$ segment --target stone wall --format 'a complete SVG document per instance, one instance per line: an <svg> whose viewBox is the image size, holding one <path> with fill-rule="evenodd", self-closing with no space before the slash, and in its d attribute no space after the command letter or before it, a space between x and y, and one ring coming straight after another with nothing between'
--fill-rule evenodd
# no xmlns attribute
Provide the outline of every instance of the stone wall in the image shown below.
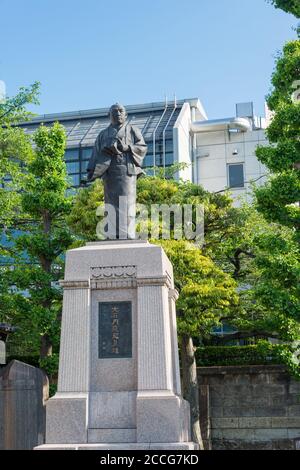
<svg viewBox="0 0 300 470"><path fill-rule="evenodd" d="M300 383L291 378L284 366L248 366L204 367L198 368L198 377L200 389L201 426L206 448L211 444L213 449L295 449L300 438Z"/></svg>

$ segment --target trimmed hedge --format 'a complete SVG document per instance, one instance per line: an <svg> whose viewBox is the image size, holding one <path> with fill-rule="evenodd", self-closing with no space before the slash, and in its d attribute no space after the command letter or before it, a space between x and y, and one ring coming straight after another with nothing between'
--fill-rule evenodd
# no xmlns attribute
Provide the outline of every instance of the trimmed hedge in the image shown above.
<svg viewBox="0 0 300 470"><path fill-rule="evenodd" d="M198 347L196 353L197 366L215 366L238 365L257 365L280 364L284 363L282 356L282 351L286 349L286 345L275 345L268 343L267 346L265 342L261 344L246 346L218 346Z"/></svg>

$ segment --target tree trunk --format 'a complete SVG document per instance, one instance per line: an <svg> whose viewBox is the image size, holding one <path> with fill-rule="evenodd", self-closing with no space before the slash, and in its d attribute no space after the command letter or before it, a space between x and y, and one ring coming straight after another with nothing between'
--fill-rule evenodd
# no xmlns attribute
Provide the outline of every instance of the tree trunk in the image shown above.
<svg viewBox="0 0 300 470"><path fill-rule="evenodd" d="M41 335L40 356L41 360L42 359L49 356L52 356L52 342L48 334ZM45 238L49 238L49 235L51 231L51 218L48 211L45 211L42 215L43 223ZM39 259L42 269L47 273L51 272L52 261L41 255ZM46 310L51 307L51 303L47 300L43 302L43 306ZM47 287L51 288L51 283L50 281Z"/></svg>
<svg viewBox="0 0 300 470"><path fill-rule="evenodd" d="M50 340L49 336L46 334L44 334L41 338L40 354L40 358L42 359L44 358L52 355L52 343Z"/></svg>
<svg viewBox="0 0 300 470"><path fill-rule="evenodd" d="M186 335L182 335L181 342L182 373L183 375L183 397L190 403L191 425L192 440L199 444L200 450L203 450L203 444L200 427L199 404L199 391L198 386L195 354L192 337Z"/></svg>

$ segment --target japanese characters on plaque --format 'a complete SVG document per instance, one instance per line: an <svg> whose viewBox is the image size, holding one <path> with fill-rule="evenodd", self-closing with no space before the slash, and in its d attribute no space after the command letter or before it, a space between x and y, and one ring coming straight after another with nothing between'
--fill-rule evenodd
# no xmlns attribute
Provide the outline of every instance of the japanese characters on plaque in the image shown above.
<svg viewBox="0 0 300 470"><path fill-rule="evenodd" d="M128 358L132 357L132 303L127 301L125 302L99 302L99 358Z"/></svg>

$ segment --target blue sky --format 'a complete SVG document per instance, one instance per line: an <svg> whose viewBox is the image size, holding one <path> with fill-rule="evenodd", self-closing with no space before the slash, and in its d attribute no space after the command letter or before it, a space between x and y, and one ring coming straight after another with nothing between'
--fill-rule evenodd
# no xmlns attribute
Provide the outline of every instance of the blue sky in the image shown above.
<svg viewBox="0 0 300 470"><path fill-rule="evenodd" d="M291 28L297 24L296 19L262 0L69 0L0 0L0 79L6 81L7 95L14 95L20 86L27 85L37 80L42 83L41 105L33 110L39 114L109 106L116 101L129 104L163 101L166 94L172 100L175 92L178 99L193 97L200 97L210 119L234 115L236 102L254 101L256 113L263 114L264 98L269 89L270 78L274 65L274 56L287 40L295 38L296 34Z"/></svg>

